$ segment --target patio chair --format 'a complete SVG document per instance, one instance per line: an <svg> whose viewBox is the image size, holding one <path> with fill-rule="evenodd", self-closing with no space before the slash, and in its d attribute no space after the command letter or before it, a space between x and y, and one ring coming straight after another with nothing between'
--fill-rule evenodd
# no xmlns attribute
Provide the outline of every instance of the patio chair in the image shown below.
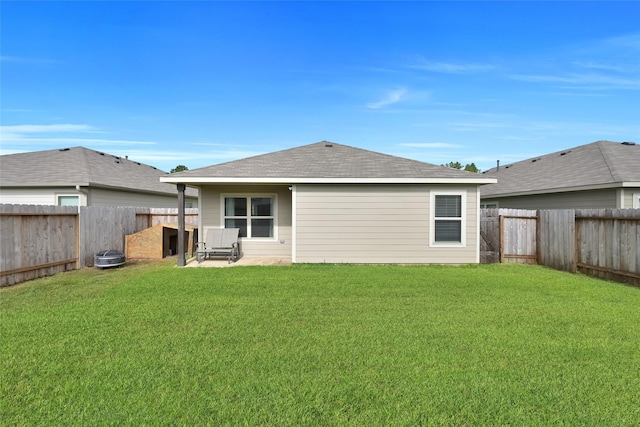
<svg viewBox="0 0 640 427"><path fill-rule="evenodd" d="M207 230L206 242L196 242L196 260L200 263L206 259L217 256L226 256L229 263L237 261L239 257L239 245L238 240L239 232L239 228L226 228L224 229L211 229Z"/></svg>

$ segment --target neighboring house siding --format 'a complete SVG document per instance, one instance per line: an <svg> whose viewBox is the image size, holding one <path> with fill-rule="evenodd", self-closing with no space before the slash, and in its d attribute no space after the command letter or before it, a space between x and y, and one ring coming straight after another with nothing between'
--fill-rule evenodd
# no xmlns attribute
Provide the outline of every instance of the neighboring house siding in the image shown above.
<svg viewBox="0 0 640 427"><path fill-rule="evenodd" d="M621 208L636 208L634 209L640 208L640 187L632 187L630 188L625 188L621 190L622 194L621 195L622 204Z"/></svg>
<svg viewBox="0 0 640 427"><path fill-rule="evenodd" d="M57 188L4 188L0 189L0 203L5 204L20 204L43 205L57 205L57 195L72 195L79 196L82 204L82 194L76 191L76 189L71 187L61 187Z"/></svg>
<svg viewBox="0 0 640 427"><path fill-rule="evenodd" d="M421 186L417 185L395 186L374 185L366 186L296 185L296 262L323 263L472 263L477 262L478 229L477 214L477 188L472 186ZM430 191L441 191L446 189L466 192L466 245L462 247L430 247Z"/></svg>
<svg viewBox="0 0 640 427"><path fill-rule="evenodd" d="M57 205L57 196L78 196L80 206L124 206L158 208L176 208L178 204L177 189L175 196L168 195L166 196L95 188L82 187L84 192L79 192L73 187L61 187L57 188L0 188L0 203L9 204ZM187 203L192 203L192 207L197 207L197 198L186 198Z"/></svg>
<svg viewBox="0 0 640 427"><path fill-rule="evenodd" d="M493 198L489 196L482 198L482 204L490 204L497 203L499 208L528 209L589 209L618 208L618 201L616 189L606 189L602 190L584 191L540 194L539 195Z"/></svg>
<svg viewBox="0 0 640 427"><path fill-rule="evenodd" d="M222 199L223 195L275 195L277 200L276 225L275 235L273 239L240 239L240 248L243 256L257 256L291 258L292 250L292 196L288 186L276 186L266 185L262 186L225 185L221 186L205 186L201 188L200 222L199 229L200 240L205 240L207 228L222 228L224 223Z"/></svg>
<svg viewBox="0 0 640 427"><path fill-rule="evenodd" d="M177 189L175 196L168 195L166 196L122 191L96 188L91 188L89 198L89 204L92 206L127 206L138 207L161 208L173 208L178 206L178 196ZM191 199L187 199L193 202L193 206L196 207L196 202Z"/></svg>

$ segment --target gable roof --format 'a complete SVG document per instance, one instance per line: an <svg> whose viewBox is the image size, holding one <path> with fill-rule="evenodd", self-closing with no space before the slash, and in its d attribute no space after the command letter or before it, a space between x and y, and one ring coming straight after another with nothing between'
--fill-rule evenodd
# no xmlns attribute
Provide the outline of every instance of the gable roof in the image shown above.
<svg viewBox="0 0 640 427"><path fill-rule="evenodd" d="M482 197L503 196L510 196L551 192L569 191L628 186L640 186L640 146L633 143L622 143L607 141L599 141L525 160L491 169L482 174L497 178L499 182L483 187Z"/></svg>
<svg viewBox="0 0 640 427"><path fill-rule="evenodd" d="M21 153L0 156L0 187L31 187L86 186L125 189L131 191L138 191L176 195L177 191L174 185L160 182L159 178L169 174L154 167L120 157L82 147L58 149Z"/></svg>
<svg viewBox="0 0 640 427"><path fill-rule="evenodd" d="M494 179L473 173L394 156L329 142L323 141L317 143L192 170L174 174L162 178L162 182L207 183L238 182L257 183L261 182L276 183L444 183L454 182L479 184L495 182Z"/></svg>

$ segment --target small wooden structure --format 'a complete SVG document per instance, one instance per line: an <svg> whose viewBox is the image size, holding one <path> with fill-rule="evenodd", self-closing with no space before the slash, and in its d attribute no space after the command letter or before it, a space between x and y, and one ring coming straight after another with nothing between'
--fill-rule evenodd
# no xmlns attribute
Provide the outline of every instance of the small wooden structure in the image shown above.
<svg viewBox="0 0 640 427"><path fill-rule="evenodd" d="M177 254L178 240L178 225L171 223L163 223L130 235L125 236L125 251L127 259L160 259ZM194 252L195 244L197 240L197 229L188 225L185 228L185 237L187 258L191 257Z"/></svg>

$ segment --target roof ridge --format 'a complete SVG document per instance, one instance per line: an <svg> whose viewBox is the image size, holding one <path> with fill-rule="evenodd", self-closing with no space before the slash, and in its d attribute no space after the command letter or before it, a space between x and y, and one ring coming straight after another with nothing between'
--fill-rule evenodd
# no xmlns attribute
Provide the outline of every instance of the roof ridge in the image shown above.
<svg viewBox="0 0 640 427"><path fill-rule="evenodd" d="M605 143L611 141L602 141L602 140L596 142L596 146L597 146L599 151L602 156L604 162L611 177L612 181L617 181L617 177L615 173L613 172L612 167L613 165L610 164L609 157L606 151L602 149Z"/></svg>
<svg viewBox="0 0 640 427"><path fill-rule="evenodd" d="M89 183L94 182L93 177L94 179L92 168L89 167L89 161L87 155L88 148L81 146L77 146L79 147L75 147L80 153L82 160L83 164L82 166L84 169L84 175L85 173L87 180L86 178L87 183Z"/></svg>

